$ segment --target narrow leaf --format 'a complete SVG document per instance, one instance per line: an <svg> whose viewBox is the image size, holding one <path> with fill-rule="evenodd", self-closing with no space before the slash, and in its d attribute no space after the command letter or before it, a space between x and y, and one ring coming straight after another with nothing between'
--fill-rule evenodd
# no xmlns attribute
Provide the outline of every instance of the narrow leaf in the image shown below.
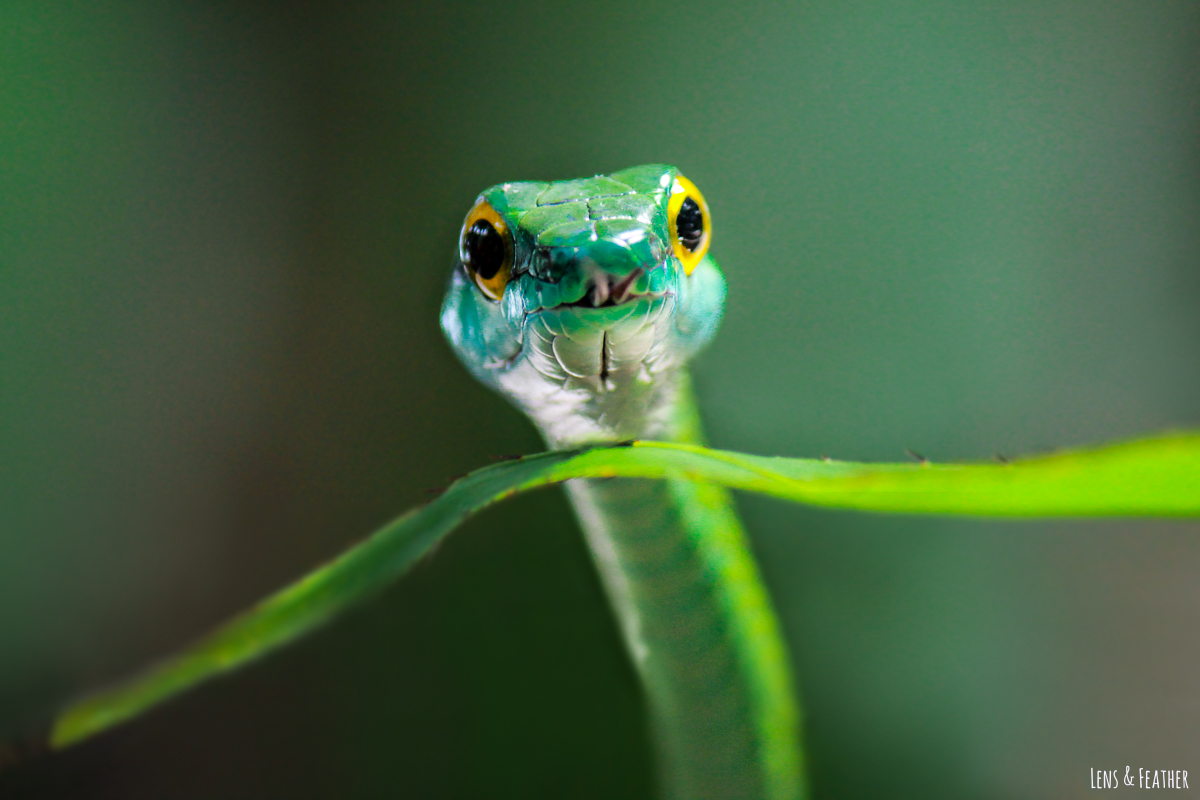
<svg viewBox="0 0 1200 800"><path fill-rule="evenodd" d="M371 595L401 575L468 516L515 493L575 478L678 476L817 505L878 512L1006 516L1200 516L1200 434L1177 434L1000 464L945 465L925 463L875 464L765 457L655 442L541 454L486 467L458 481L428 506L402 516L345 554L241 615L185 651L133 679L72 706L56 720L50 735L51 747L65 748L106 730L211 677L233 669L307 633L347 607Z"/></svg>

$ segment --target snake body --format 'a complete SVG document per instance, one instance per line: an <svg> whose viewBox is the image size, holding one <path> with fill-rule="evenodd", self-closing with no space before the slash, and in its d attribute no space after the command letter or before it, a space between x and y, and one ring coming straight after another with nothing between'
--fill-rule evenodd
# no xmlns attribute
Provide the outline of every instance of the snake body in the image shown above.
<svg viewBox="0 0 1200 800"><path fill-rule="evenodd" d="M578 181L506 183L484 190L467 216L441 317L442 327L460 359L476 377L508 398L534 422L552 449L639 438L702 443L686 362L716 332L725 300L725 280L708 251L712 224L703 195L672 166L647 165ZM568 482L568 491L642 685L656 748L661 793L668 798L759 798L791 800L804 794L796 707L784 648L776 620L727 491L678 477L663 481L616 479Z"/></svg>

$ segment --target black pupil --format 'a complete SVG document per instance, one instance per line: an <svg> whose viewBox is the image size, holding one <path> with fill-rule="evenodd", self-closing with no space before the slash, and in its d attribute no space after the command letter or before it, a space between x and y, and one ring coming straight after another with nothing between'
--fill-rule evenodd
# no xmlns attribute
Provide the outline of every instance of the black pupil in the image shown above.
<svg viewBox="0 0 1200 800"><path fill-rule="evenodd" d="M468 265L482 279L489 280L497 274L505 260L505 250L502 236L488 220L476 220L468 230L465 237L465 252Z"/></svg>
<svg viewBox="0 0 1200 800"><path fill-rule="evenodd" d="M689 197L684 200L681 206L676 219L676 229L681 243L690 251L694 252L699 246L703 237L704 229L704 222L703 213L698 203L693 198Z"/></svg>

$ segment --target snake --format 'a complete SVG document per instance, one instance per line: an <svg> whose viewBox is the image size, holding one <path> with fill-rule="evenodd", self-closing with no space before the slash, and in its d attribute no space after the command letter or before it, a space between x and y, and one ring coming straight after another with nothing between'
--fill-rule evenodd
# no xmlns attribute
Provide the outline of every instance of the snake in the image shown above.
<svg viewBox="0 0 1200 800"><path fill-rule="evenodd" d="M482 191L465 218L439 319L455 354L477 379L506 398L530 419L552 450L646 439L703 445L704 436L688 370L688 361L714 337L724 311L727 281L710 252L712 229L709 206L698 188L671 165L651 164L577 180L507 182ZM793 800L807 795L799 715L787 653L778 622L728 491L681 475L665 479L605 478L568 481L566 488L640 686L653 746L659 796L673 800L753 798Z"/></svg>

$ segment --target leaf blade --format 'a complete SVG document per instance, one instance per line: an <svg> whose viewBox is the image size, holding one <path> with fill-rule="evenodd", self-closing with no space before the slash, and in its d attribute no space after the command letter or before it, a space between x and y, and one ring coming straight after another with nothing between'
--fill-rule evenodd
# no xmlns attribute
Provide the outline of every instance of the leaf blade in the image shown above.
<svg viewBox="0 0 1200 800"><path fill-rule="evenodd" d="M649 478L682 477L817 505L874 512L1022 517L1043 516L1200 516L1200 433L1180 433L1025 459L1002 465L874 464L753 456L686 445L652 442L541 454L485 467L459 480L431 504L398 518L377 533L144 674L69 707L53 724L49 742L54 749L66 748L136 716L203 681L243 665L315 629L346 608L373 595L401 575L464 519L515 493L575 478L638 477Z"/></svg>

